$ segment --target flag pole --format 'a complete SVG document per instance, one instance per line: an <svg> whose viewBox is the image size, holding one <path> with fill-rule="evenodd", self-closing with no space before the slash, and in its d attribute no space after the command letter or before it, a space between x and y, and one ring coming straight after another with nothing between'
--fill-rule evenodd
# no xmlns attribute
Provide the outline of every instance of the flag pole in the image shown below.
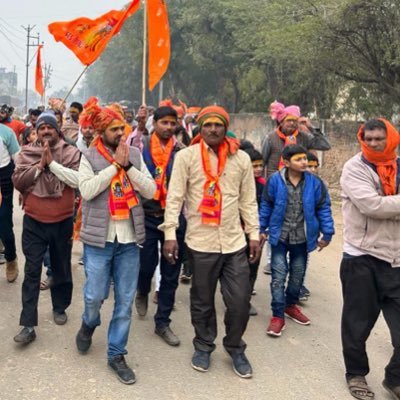
<svg viewBox="0 0 400 400"><path fill-rule="evenodd" d="M64 97L63 101L65 104L68 97L69 97L73 90L75 88L79 81L82 77L89 67L89 65L87 65L77 79L65 97Z"/></svg>
<svg viewBox="0 0 400 400"><path fill-rule="evenodd" d="M146 104L146 72L147 50L147 1L149 0L143 0L144 10L143 31L143 56L142 77L142 104Z"/></svg>

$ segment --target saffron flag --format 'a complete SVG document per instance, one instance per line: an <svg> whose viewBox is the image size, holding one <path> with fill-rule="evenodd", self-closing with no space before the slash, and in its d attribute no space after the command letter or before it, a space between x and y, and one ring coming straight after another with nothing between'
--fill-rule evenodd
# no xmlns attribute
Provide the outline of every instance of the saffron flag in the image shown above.
<svg viewBox="0 0 400 400"><path fill-rule="evenodd" d="M89 66L98 58L107 45L111 38L119 32L126 19L135 13L140 7L140 0L133 0L125 10L112 10L101 16L93 20L85 17L66 22L57 22L51 23L48 27L49 31L54 37L57 42L60 41L71 50L84 65Z"/></svg>
<svg viewBox="0 0 400 400"><path fill-rule="evenodd" d="M165 0L147 0L148 24L148 51L149 55L148 66L148 78L149 90L151 91L162 78L166 71L167 71L170 59L170 33L167 8Z"/></svg>
<svg viewBox="0 0 400 400"><path fill-rule="evenodd" d="M37 53L37 57L35 73L35 88L36 90L40 95L42 97L44 96L44 92L43 75L41 63L41 51L43 47L43 45L39 45L38 48Z"/></svg>

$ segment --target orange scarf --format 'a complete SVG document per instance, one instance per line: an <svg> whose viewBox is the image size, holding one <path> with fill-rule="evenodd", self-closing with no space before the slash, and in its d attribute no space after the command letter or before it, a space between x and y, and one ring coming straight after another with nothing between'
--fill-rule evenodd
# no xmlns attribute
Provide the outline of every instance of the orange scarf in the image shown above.
<svg viewBox="0 0 400 400"><path fill-rule="evenodd" d="M284 147L285 147L292 144L297 144L297 136L299 133L298 129L294 131L292 135L287 136L282 132L281 131L279 127L275 129L277 134L284 142ZM278 166L278 170L281 170L285 165L282 157L281 156Z"/></svg>
<svg viewBox="0 0 400 400"><path fill-rule="evenodd" d="M219 179L225 168L226 162L229 154L235 154L239 147L239 142L235 139L226 138L219 147L218 152L218 169L217 176L213 175L208 148L203 140L198 138L196 142L200 142L200 148L203 167L206 177L206 181L204 185L203 198L198 209L198 210L202 215L202 223L208 225L220 225L222 210L222 193L219 184Z"/></svg>
<svg viewBox="0 0 400 400"><path fill-rule="evenodd" d="M118 168L118 173L112 178L108 203L112 220L125 220L130 218L130 209L139 204L139 203L133 188L123 168L118 164L114 160L105 147L100 137L97 138L96 147L99 153L109 162Z"/></svg>
<svg viewBox="0 0 400 400"><path fill-rule="evenodd" d="M152 134L150 140L150 153L153 161L155 165L155 175L154 179L156 183L157 187L155 194L153 199L160 201L162 209L164 209L166 204L167 190L166 173L167 169L172 153L174 145L174 141L171 137L164 149L159 138L156 134Z"/></svg>
<svg viewBox="0 0 400 400"><path fill-rule="evenodd" d="M362 138L363 126L360 127L357 137L361 145L362 153L367 161L376 166L377 172L379 176L385 195L395 195L397 191L396 188L397 166L397 155L396 151L399 144L399 134L392 124L383 118L378 119L385 124L387 132L387 142L385 150L382 152L377 152L368 147Z"/></svg>

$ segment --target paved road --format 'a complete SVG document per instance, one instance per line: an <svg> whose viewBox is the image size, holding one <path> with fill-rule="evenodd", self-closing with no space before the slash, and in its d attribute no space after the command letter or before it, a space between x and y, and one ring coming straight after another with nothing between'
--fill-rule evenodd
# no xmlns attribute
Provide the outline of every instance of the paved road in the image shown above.
<svg viewBox="0 0 400 400"><path fill-rule="evenodd" d="M190 368L190 360L193 350L191 343L193 332L189 317L188 286L180 285L177 295L176 310L172 315L174 331L180 336L182 343L179 348L171 348L153 333L153 305L150 306L150 316L140 320L135 314L130 337L127 360L137 373L137 384L126 386L118 382L106 364L106 330L112 307L112 298L104 305L102 314L104 324L95 331L93 347L86 356L79 355L75 348L74 338L79 327L82 310L82 288L84 277L82 267L77 264L81 248L80 244L74 245L73 256L74 293L73 304L68 310L69 320L65 326L56 326L52 319L50 296L48 291L41 293L39 309L39 324L36 341L25 348L18 347L12 339L19 329L20 299L22 276L13 284L6 283L3 270L0 282L0 339L2 344L0 352L0 400L36 400L99 399L104 400L207 399L340 400L351 399L344 382L339 331L340 321L341 298L338 271L341 253L341 238L338 234L330 247L321 252L313 254L306 284L312 292L310 300L304 305L304 310L313 322L310 326L300 326L288 320L287 328L281 338L275 339L266 336L265 331L270 315L269 277L260 272L256 286L257 294L252 300L259 312L258 316L251 318L245 337L248 346L247 354L252 363L254 371L254 379L242 380L233 373L230 362L221 345L223 333L222 319L224 308L219 293L217 299L220 333L210 369L207 373L200 373ZM384 366L391 356L391 348L388 330L380 319L368 343L372 371L369 376L369 382L376 392L376 400L386 400L390 398L381 387ZM20 251L22 212L18 209L15 213L15 221L20 263L23 264L23 256ZM340 220L337 216L337 231L341 231Z"/></svg>

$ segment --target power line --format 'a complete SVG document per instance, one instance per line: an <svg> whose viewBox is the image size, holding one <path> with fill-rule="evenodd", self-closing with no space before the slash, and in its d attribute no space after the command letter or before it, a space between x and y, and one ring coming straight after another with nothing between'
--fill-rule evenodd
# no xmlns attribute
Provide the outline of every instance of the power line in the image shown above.
<svg viewBox="0 0 400 400"><path fill-rule="evenodd" d="M21 46L17 44L7 36L7 34L3 31L1 25L0 27L0 31L3 35L4 37L5 35L6 39L16 47L21 50L24 51L24 48Z"/></svg>
<svg viewBox="0 0 400 400"><path fill-rule="evenodd" d="M24 41L24 39L20 36L17 35L7 27L8 26L4 24L4 22L4 21L0 16L0 20L3 21L3 23L1 21L0 23L0 27L1 27L5 30L11 35L15 37L15 38L19 40Z"/></svg>
<svg viewBox="0 0 400 400"><path fill-rule="evenodd" d="M0 16L0 20L14 30L22 35L23 35L23 32L17 28L13 26L6 20ZM19 38L23 39L23 36L22 36Z"/></svg>
<svg viewBox="0 0 400 400"><path fill-rule="evenodd" d="M23 58L17 53L16 49L12 46L10 46L12 50L19 59L23 62L24 62ZM11 42L10 42L7 36L8 35L5 35L3 31L0 28L0 34L2 34L8 41L8 43L13 43Z"/></svg>

